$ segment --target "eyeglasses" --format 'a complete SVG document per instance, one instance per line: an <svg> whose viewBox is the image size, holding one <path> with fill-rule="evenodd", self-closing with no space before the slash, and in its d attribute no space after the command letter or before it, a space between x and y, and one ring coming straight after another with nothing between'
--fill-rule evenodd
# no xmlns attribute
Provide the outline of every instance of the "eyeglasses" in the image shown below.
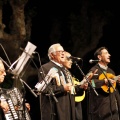
<svg viewBox="0 0 120 120"><path fill-rule="evenodd" d="M61 53L62 53L66 52L61 50L59 51L55 51Z"/></svg>

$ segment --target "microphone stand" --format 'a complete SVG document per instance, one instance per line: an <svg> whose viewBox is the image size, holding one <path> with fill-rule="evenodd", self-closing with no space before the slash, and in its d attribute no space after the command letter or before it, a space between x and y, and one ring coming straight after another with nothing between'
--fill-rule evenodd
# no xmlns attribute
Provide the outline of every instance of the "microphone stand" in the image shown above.
<svg viewBox="0 0 120 120"><path fill-rule="evenodd" d="M55 94L53 93L52 89L49 87L49 91L50 93L53 97L55 101L55 102L58 102L57 98L55 97ZM30 54L25 51L24 49L23 52L25 52L27 55L31 56ZM46 80L45 80L43 78L44 82L45 82L46 86L49 85L46 83ZM33 60L32 61L37 69L37 70L39 69L37 68L36 64L33 62ZM33 94L36 96L34 92ZM44 75L44 78L45 78L45 75ZM22 49L22 48L21 49ZM36 52L37 53L37 52ZM33 57L33 56L32 56ZM28 86L27 87L28 87ZM31 90L31 89L30 89ZM32 91L31 92L32 92Z"/></svg>
<svg viewBox="0 0 120 120"><path fill-rule="evenodd" d="M27 87L36 98L37 96L33 91L28 85L27 83L20 78L18 78L20 81L22 85L22 94L23 92L21 100L23 97L23 100L21 104L22 106L21 105L22 109L21 110L23 111L22 115L23 113L22 120L26 120L26 114L25 110L26 112L25 99L25 93L26 95L25 86L24 85L28 86Z"/></svg>
<svg viewBox="0 0 120 120"><path fill-rule="evenodd" d="M56 114L53 112L53 109L51 97L51 95L57 104L58 101L52 89L48 84L45 79L46 76L45 75L43 70L42 68L43 73L42 71L43 74L42 79L43 77L43 81L44 81L46 86L48 87L48 91L49 93L45 95L49 97L50 104L51 108L51 119L49 120L53 120L53 116ZM42 111L41 106L42 98L42 94L41 96L42 91L41 90L37 90L39 94L40 104L40 110L41 114L40 112L41 118L41 120L42 120ZM40 73L41 75L41 72L38 72L41 77ZM49 78L48 77L48 79L49 79Z"/></svg>
<svg viewBox="0 0 120 120"><path fill-rule="evenodd" d="M57 101L58 103L57 97L56 99L55 95L50 87L49 86L49 91L50 95L52 95L56 103ZM34 57L32 56L23 49L21 48L20 49L24 51L22 52L24 52L31 57ZM37 69L39 72L39 70L33 60L32 61ZM43 79L46 85L47 86L49 85L45 82L47 81ZM44 77L45 79L45 75L43 73ZM36 96L34 93L33 94ZM37 53L37 52L36 51L36 53ZM28 87L28 86L27 85L27 87Z"/></svg>
<svg viewBox="0 0 120 120"><path fill-rule="evenodd" d="M25 120L26 120L25 109L25 95L26 93L24 85L22 81L21 82L21 78L17 78L20 79L22 86L22 94L23 92L21 100L23 97L23 100L21 104L23 106L20 106L24 109L22 109L23 113L21 114L23 114L22 119Z"/></svg>
<svg viewBox="0 0 120 120"><path fill-rule="evenodd" d="M26 120L26 116L25 109L26 111L25 100L25 93L26 93L24 85L25 85L34 96L37 97L37 96L29 86L27 83L20 78L19 78L22 84L23 92L23 118L25 118L25 120Z"/></svg>
<svg viewBox="0 0 120 120"><path fill-rule="evenodd" d="M56 98L54 93L52 89L48 84L46 81L50 81L49 80L51 76L48 77L47 80L45 79L47 75L46 76L43 74L44 75L43 80L45 84L44 85L46 85L48 88L50 96L51 95L52 95L56 103L58 102L57 98ZM40 92L42 92L42 88L41 90L37 90ZM40 75L40 72L39 73ZM52 78L51 77L51 79L52 79ZM43 86L43 87L44 87L45 86ZM47 95L48 95L48 94L47 93Z"/></svg>
<svg viewBox="0 0 120 120"><path fill-rule="evenodd" d="M30 88L28 84L20 78L21 83L24 83L30 91L36 98L37 96L34 91Z"/></svg>
<svg viewBox="0 0 120 120"><path fill-rule="evenodd" d="M55 95L50 86L49 87L47 82L46 81L48 80L45 80L45 76L46 77L44 73L43 75L43 81L44 81L46 86L48 86L50 95L52 95L56 103L58 102L57 97L56 99ZM40 77L41 75L41 71L40 73L39 70L35 64L33 60L33 62L38 71L39 75ZM39 91L37 92L42 92L40 91ZM43 69L42 68L42 70L43 70ZM43 73L45 72L42 72ZM50 77L50 76L49 75L49 77ZM49 79L49 78L48 77L48 79Z"/></svg>
<svg viewBox="0 0 120 120"><path fill-rule="evenodd" d="M93 90L97 97L99 95L95 89L91 84L89 81L89 80L83 72L79 65L78 65L76 61L74 61L75 65L77 66L81 73L88 83L88 84ZM90 92L90 88L88 88L88 92ZM89 113L88 115L88 120L89 118ZM88 102L87 105L89 105ZM88 96L87 95L87 97L88 97ZM88 111L87 110L87 112L88 112ZM91 120L92 120L92 119L91 118Z"/></svg>
<svg viewBox="0 0 120 120"><path fill-rule="evenodd" d="M58 101L51 87L49 86L48 85L45 79L46 75L45 77L45 74L43 74L43 81L44 81L46 86L48 86L49 93L50 105L51 103L52 104L50 96L51 98L51 95L57 104ZM37 67L32 58L34 57L32 56L24 50L23 51L28 55L29 55L33 63L37 69L39 74L40 74L38 67ZM40 112L41 110L41 99L42 95L41 97L41 91L36 91L39 93L40 101ZM51 116L51 120L53 119L54 112L53 114L52 112ZM36 96L33 92L32 90L31 92ZM41 119L42 117L42 111L41 113ZM51 104L51 109L52 109L52 105ZM39 55L37 52L36 53ZM42 68L42 70L43 70L43 69ZM44 72L43 71L43 73L44 73ZM48 79L49 79L49 78L48 77ZM24 83L25 85L25 82ZM27 87L28 87L28 86L27 85ZM30 88L30 90L31 90L31 89Z"/></svg>
<svg viewBox="0 0 120 120"><path fill-rule="evenodd" d="M74 61L75 65L77 66L81 73L88 83L93 90L98 97L98 94L94 87L93 87L86 76L83 72L79 65L78 65L76 61Z"/></svg>

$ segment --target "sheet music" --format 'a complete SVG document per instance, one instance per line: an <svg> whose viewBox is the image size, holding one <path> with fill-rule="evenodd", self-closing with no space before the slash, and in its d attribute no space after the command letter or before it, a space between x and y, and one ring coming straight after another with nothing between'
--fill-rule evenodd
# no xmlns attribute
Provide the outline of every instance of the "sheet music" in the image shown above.
<svg viewBox="0 0 120 120"><path fill-rule="evenodd" d="M13 71L13 72L15 75L19 75L22 71L27 62L32 55L32 54L36 48L36 46L30 42L28 42L26 48L25 49L20 57L22 59L19 59L15 68Z"/></svg>

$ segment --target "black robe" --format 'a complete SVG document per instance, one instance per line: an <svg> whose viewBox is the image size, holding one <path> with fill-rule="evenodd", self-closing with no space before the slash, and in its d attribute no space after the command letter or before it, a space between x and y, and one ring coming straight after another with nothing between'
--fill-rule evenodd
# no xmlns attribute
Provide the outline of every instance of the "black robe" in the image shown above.
<svg viewBox="0 0 120 120"><path fill-rule="evenodd" d="M0 120L5 120L5 119L3 110L0 105ZM0 98L1 96L1 95L3 92L0 84ZM0 101L1 103L1 99Z"/></svg>
<svg viewBox="0 0 120 120"><path fill-rule="evenodd" d="M98 97L95 93L92 88L90 89L89 96L89 102L88 100L89 104L89 120L119 120L119 116L120 112L119 110L120 106L120 96L118 92L117 87L113 85L113 87L116 87L116 91L112 88L111 84L106 85L106 86L110 86L108 87L113 90L109 91L109 88L108 91L106 91L107 89L101 87L106 84L105 83L103 79L106 78L107 77L108 79L114 77L115 75L114 71L112 69L108 68L106 69L108 70L106 70L102 68L97 64L95 66L90 69L90 71L95 71L97 68L98 70L92 78L91 82L93 87L94 87L98 94ZM106 75L106 77L104 76ZM105 72L105 75L104 74Z"/></svg>
<svg viewBox="0 0 120 120"><path fill-rule="evenodd" d="M42 92L41 96L40 100L41 98L41 120L75 120L75 96L69 92L64 91L63 85L60 85L58 86L55 79L52 79L48 86L50 87L46 87L46 89ZM45 64L40 68L43 68L39 71L44 70L45 76L51 68L54 67L58 69L58 73L60 77L61 75L61 71L63 71L64 76L66 79L66 75L65 75L63 70L58 66L54 63L52 62L50 62ZM56 98L57 98L58 102L56 102L53 98L53 97L50 92L50 89L47 88L51 88L53 92L54 93ZM76 90L77 92L82 91L84 91L79 88L80 87L76 87ZM45 77L41 78L41 77L40 75L40 81ZM49 94L45 94L48 93L49 93ZM48 95L50 94L50 96Z"/></svg>

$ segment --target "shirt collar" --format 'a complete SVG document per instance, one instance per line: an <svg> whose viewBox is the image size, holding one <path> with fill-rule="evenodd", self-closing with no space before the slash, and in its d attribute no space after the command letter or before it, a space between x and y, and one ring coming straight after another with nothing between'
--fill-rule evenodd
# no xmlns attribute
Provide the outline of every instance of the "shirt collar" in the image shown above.
<svg viewBox="0 0 120 120"><path fill-rule="evenodd" d="M106 70L107 70L108 66L105 66L98 63L100 67Z"/></svg>
<svg viewBox="0 0 120 120"><path fill-rule="evenodd" d="M63 67L63 65L58 63L53 60L51 60L51 61L60 67Z"/></svg>

